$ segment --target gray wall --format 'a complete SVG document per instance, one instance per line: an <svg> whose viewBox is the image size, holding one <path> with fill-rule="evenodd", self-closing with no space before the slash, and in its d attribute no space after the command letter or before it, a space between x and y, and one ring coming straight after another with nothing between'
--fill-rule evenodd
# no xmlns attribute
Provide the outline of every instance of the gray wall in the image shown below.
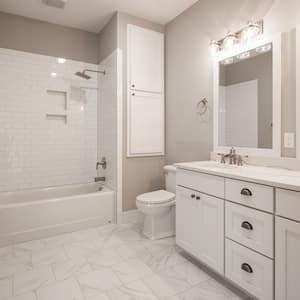
<svg viewBox="0 0 300 300"><path fill-rule="evenodd" d="M124 113L124 130L123 134L124 142L123 179L123 210L126 211L136 208L135 201L137 195L159 189L164 187L163 167L165 163L165 157L150 157L128 158L126 157L127 153L126 151L127 147L127 109L126 105L127 101L127 67L126 63L127 51L127 24L132 24L161 32L164 32L164 27L139 18L122 13L118 13L118 47L123 50L124 65L123 79Z"/></svg>
<svg viewBox="0 0 300 300"><path fill-rule="evenodd" d="M220 65L220 69L224 69L220 73L220 81L226 86L257 79L258 81L258 148L272 148L272 106L272 53L271 51L230 65Z"/></svg>
<svg viewBox="0 0 300 300"><path fill-rule="evenodd" d="M107 57L118 47L117 42L117 13L114 14L114 15L106 25L101 31L99 34L99 46L98 59L100 63L102 61Z"/></svg>
<svg viewBox="0 0 300 300"><path fill-rule="evenodd" d="M91 63L98 63L98 35L77 29L69 28L23 17L13 15L0 12L0 48L5 48L51 56L64 57L69 59Z"/></svg>
<svg viewBox="0 0 300 300"><path fill-rule="evenodd" d="M196 102L206 96L212 109L213 103L212 66L211 55L209 51L209 43L211 39L219 39L226 35L227 30L235 31L244 26L248 20L258 20L264 17L266 34L283 31L288 31L299 22L300 12L300 2L293 0L268 0L264 1L256 0L225 1L211 0L201 0L176 18L166 26L167 49L166 53L167 63L166 69L167 113L167 158L168 162L209 159L209 153L213 148L213 121L210 114L204 121L197 116L195 109ZM285 38L283 62L282 87L282 132L295 132L295 76L293 60L294 60L293 36L290 32ZM291 157L295 156L295 149L282 149L282 155Z"/></svg>

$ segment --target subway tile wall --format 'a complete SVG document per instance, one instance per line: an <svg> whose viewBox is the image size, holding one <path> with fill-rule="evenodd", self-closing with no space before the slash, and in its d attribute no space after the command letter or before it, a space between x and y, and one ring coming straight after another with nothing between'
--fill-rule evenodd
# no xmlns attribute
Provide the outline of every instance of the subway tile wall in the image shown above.
<svg viewBox="0 0 300 300"><path fill-rule="evenodd" d="M57 58L6 49L0 49L0 184L0 191L7 191L90 182L94 180L96 174L97 146L97 75L93 74L92 80L83 80L73 74L86 68L93 69L98 69L97 65L67 60L65 64L59 64ZM66 108L57 105L57 100L47 94L47 90L57 91L61 93L66 93ZM58 114L60 116L47 117L47 113ZM62 114L66 114L66 119Z"/></svg>

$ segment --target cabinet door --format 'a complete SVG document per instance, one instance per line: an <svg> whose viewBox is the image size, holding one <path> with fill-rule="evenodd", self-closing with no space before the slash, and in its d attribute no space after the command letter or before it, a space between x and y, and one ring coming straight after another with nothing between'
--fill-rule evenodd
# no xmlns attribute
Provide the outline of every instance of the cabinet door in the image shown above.
<svg viewBox="0 0 300 300"><path fill-rule="evenodd" d="M201 220L198 215L200 203L196 198L196 192L192 190L177 186L176 189L176 243L188 252L196 257L198 257L199 250L201 241L200 242L201 226Z"/></svg>
<svg viewBox="0 0 300 300"><path fill-rule="evenodd" d="M158 94L154 94L138 92L131 92L129 97L128 106L128 139L127 143L128 151L128 156L147 156L164 155L164 100L162 96Z"/></svg>
<svg viewBox="0 0 300 300"><path fill-rule="evenodd" d="M129 88L134 90L158 93L163 93L164 85L164 35L161 33L136 26L132 25L128 25L128 64Z"/></svg>
<svg viewBox="0 0 300 300"><path fill-rule="evenodd" d="M299 257L300 249L300 223L288 220L280 217L276 217L276 233L275 266L276 271L275 274L275 280L276 284L275 295L276 300L298 300L300 293L300 261Z"/></svg>
<svg viewBox="0 0 300 300"><path fill-rule="evenodd" d="M201 230L201 239L199 253L199 257L201 261L202 261L219 273L224 274L224 200L203 194L200 194L199 207L197 214L197 218L199 218L200 226L198 230Z"/></svg>

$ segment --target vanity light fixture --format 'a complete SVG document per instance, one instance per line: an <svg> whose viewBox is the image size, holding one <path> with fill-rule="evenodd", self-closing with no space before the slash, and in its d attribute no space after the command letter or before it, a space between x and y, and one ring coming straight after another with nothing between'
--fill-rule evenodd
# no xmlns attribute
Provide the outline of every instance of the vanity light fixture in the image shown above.
<svg viewBox="0 0 300 300"><path fill-rule="evenodd" d="M256 48L256 52L258 53L262 53L267 52L271 50L272 46L271 44L267 44L265 45L264 45L260 47Z"/></svg>
<svg viewBox="0 0 300 300"><path fill-rule="evenodd" d="M216 55L219 52L223 50L228 50L236 46L237 44L242 43L248 42L253 39L259 35L263 34L263 20L262 20L255 22L249 21L245 27L238 31L237 32L233 32L229 31L227 35L223 38L217 41L213 40L210 43L211 51L212 55Z"/></svg>
<svg viewBox="0 0 300 300"><path fill-rule="evenodd" d="M237 58L241 60L246 59L250 57L250 52L248 51L246 52L244 52L238 55Z"/></svg>
<svg viewBox="0 0 300 300"><path fill-rule="evenodd" d="M57 59L58 63L63 64L66 62L66 59L61 57Z"/></svg>
<svg viewBox="0 0 300 300"><path fill-rule="evenodd" d="M230 31L229 31L225 38L224 37L223 44L223 48L225 49L229 49L233 47L237 44L238 40L236 34L235 34Z"/></svg>

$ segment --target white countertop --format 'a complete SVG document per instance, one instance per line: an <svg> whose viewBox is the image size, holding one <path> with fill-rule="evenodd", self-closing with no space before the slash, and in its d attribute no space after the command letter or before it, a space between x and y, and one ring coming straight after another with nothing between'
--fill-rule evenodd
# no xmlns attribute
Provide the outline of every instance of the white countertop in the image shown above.
<svg viewBox="0 0 300 300"><path fill-rule="evenodd" d="M285 169L277 168L266 167L247 165L242 166L226 165L213 161L200 161L196 162L178 163L174 165L178 168L224 177L262 184L296 191L300 191L300 172Z"/></svg>

